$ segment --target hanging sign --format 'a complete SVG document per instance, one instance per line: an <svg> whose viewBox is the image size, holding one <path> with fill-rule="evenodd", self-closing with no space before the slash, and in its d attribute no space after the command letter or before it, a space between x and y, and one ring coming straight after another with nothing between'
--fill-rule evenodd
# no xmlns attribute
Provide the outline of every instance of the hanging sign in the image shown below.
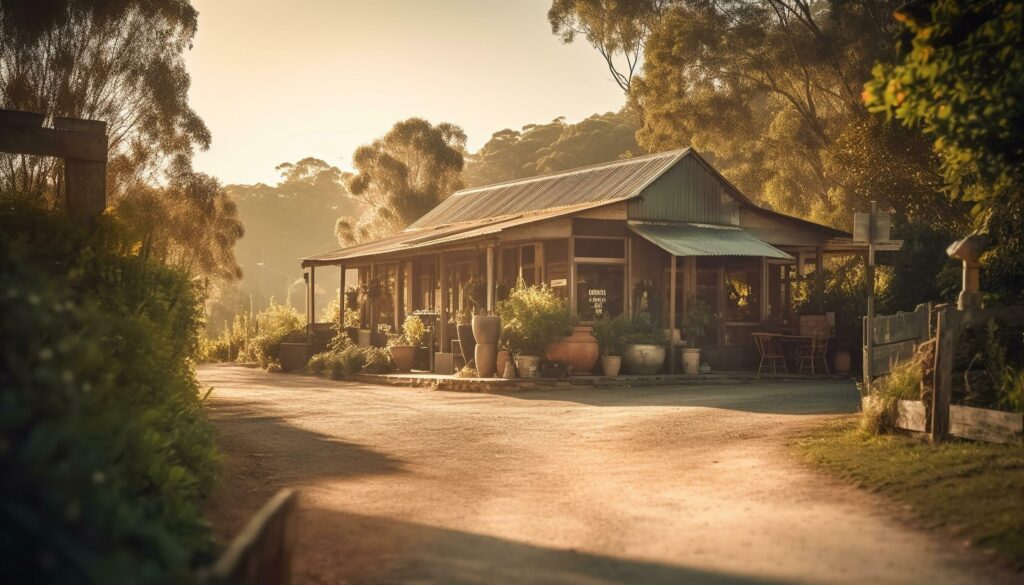
<svg viewBox="0 0 1024 585"><path fill-rule="evenodd" d="M564 279L552 279L550 282L550 286L554 288L555 287L562 287L567 286L567 279L562 278Z"/></svg>

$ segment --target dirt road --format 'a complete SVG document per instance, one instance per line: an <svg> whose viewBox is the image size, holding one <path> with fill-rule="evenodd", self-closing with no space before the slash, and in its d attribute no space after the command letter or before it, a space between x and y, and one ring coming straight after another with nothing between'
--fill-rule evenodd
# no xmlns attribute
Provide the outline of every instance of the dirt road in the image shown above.
<svg viewBox="0 0 1024 585"><path fill-rule="evenodd" d="M217 531L230 536L277 488L298 485L302 493L296 583L536 583L570 585L621 583L985 583L1006 580L974 563L975 555L893 518L897 511L875 497L823 477L795 461L785 442L800 428L821 423L824 417L855 410L858 397L851 383L839 382L607 390L586 389L521 392L503 396L453 393L336 382L229 366L204 366L199 371L202 383L216 387L210 400L227 455L225 480L212 504Z"/></svg>

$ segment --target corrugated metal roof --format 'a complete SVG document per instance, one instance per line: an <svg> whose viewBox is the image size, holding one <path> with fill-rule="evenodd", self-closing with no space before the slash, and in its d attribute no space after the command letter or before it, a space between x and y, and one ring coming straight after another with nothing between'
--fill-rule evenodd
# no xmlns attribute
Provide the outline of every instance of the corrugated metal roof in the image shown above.
<svg viewBox="0 0 1024 585"><path fill-rule="evenodd" d="M410 226L410 229L438 227L466 221L505 217L521 213L593 203L604 203L631 198L637 195L654 180L689 152L689 148L573 169L561 172L458 191Z"/></svg>
<svg viewBox="0 0 1024 585"><path fill-rule="evenodd" d="M497 221L490 220L462 223L457 225L404 231L392 237L364 243L307 257L302 259L303 265L315 264L326 264L341 260L427 248L436 245L491 235L512 227L556 218L565 215L605 204L603 202L572 206L559 209L520 214Z"/></svg>
<svg viewBox="0 0 1024 585"><path fill-rule="evenodd" d="M687 223L683 224L636 222L629 222L628 227L637 234L672 254L678 256L753 256L786 259L793 259L790 255L760 240L744 230L737 227Z"/></svg>

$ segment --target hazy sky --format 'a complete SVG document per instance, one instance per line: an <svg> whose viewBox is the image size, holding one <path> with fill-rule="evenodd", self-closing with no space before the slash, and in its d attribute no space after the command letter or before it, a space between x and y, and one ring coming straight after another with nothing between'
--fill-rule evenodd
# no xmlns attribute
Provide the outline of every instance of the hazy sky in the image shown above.
<svg viewBox="0 0 1024 585"><path fill-rule="evenodd" d="M190 102L213 132L212 148L196 157L196 169L218 176L224 183L276 181L275 165L313 155L346 169L353 149L383 134L394 122L413 116L459 124L467 132L470 152L476 150L497 130L550 120L562 114L573 122L595 113L619 109L624 99L599 55L584 41L564 46L551 32L545 15L551 0L192 0L200 14L198 35L187 58L192 80Z"/></svg>

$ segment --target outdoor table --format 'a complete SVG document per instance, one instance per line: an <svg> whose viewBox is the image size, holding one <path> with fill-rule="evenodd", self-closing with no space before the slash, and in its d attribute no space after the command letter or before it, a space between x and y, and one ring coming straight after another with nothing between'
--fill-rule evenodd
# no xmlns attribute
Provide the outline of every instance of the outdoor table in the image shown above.
<svg viewBox="0 0 1024 585"><path fill-rule="evenodd" d="M771 337L778 341L781 350L787 367L790 372L797 372L798 368L796 352L796 349L802 345L809 345L813 340L815 336L769 332L756 332L760 334ZM826 338L826 343L832 340L832 335Z"/></svg>

